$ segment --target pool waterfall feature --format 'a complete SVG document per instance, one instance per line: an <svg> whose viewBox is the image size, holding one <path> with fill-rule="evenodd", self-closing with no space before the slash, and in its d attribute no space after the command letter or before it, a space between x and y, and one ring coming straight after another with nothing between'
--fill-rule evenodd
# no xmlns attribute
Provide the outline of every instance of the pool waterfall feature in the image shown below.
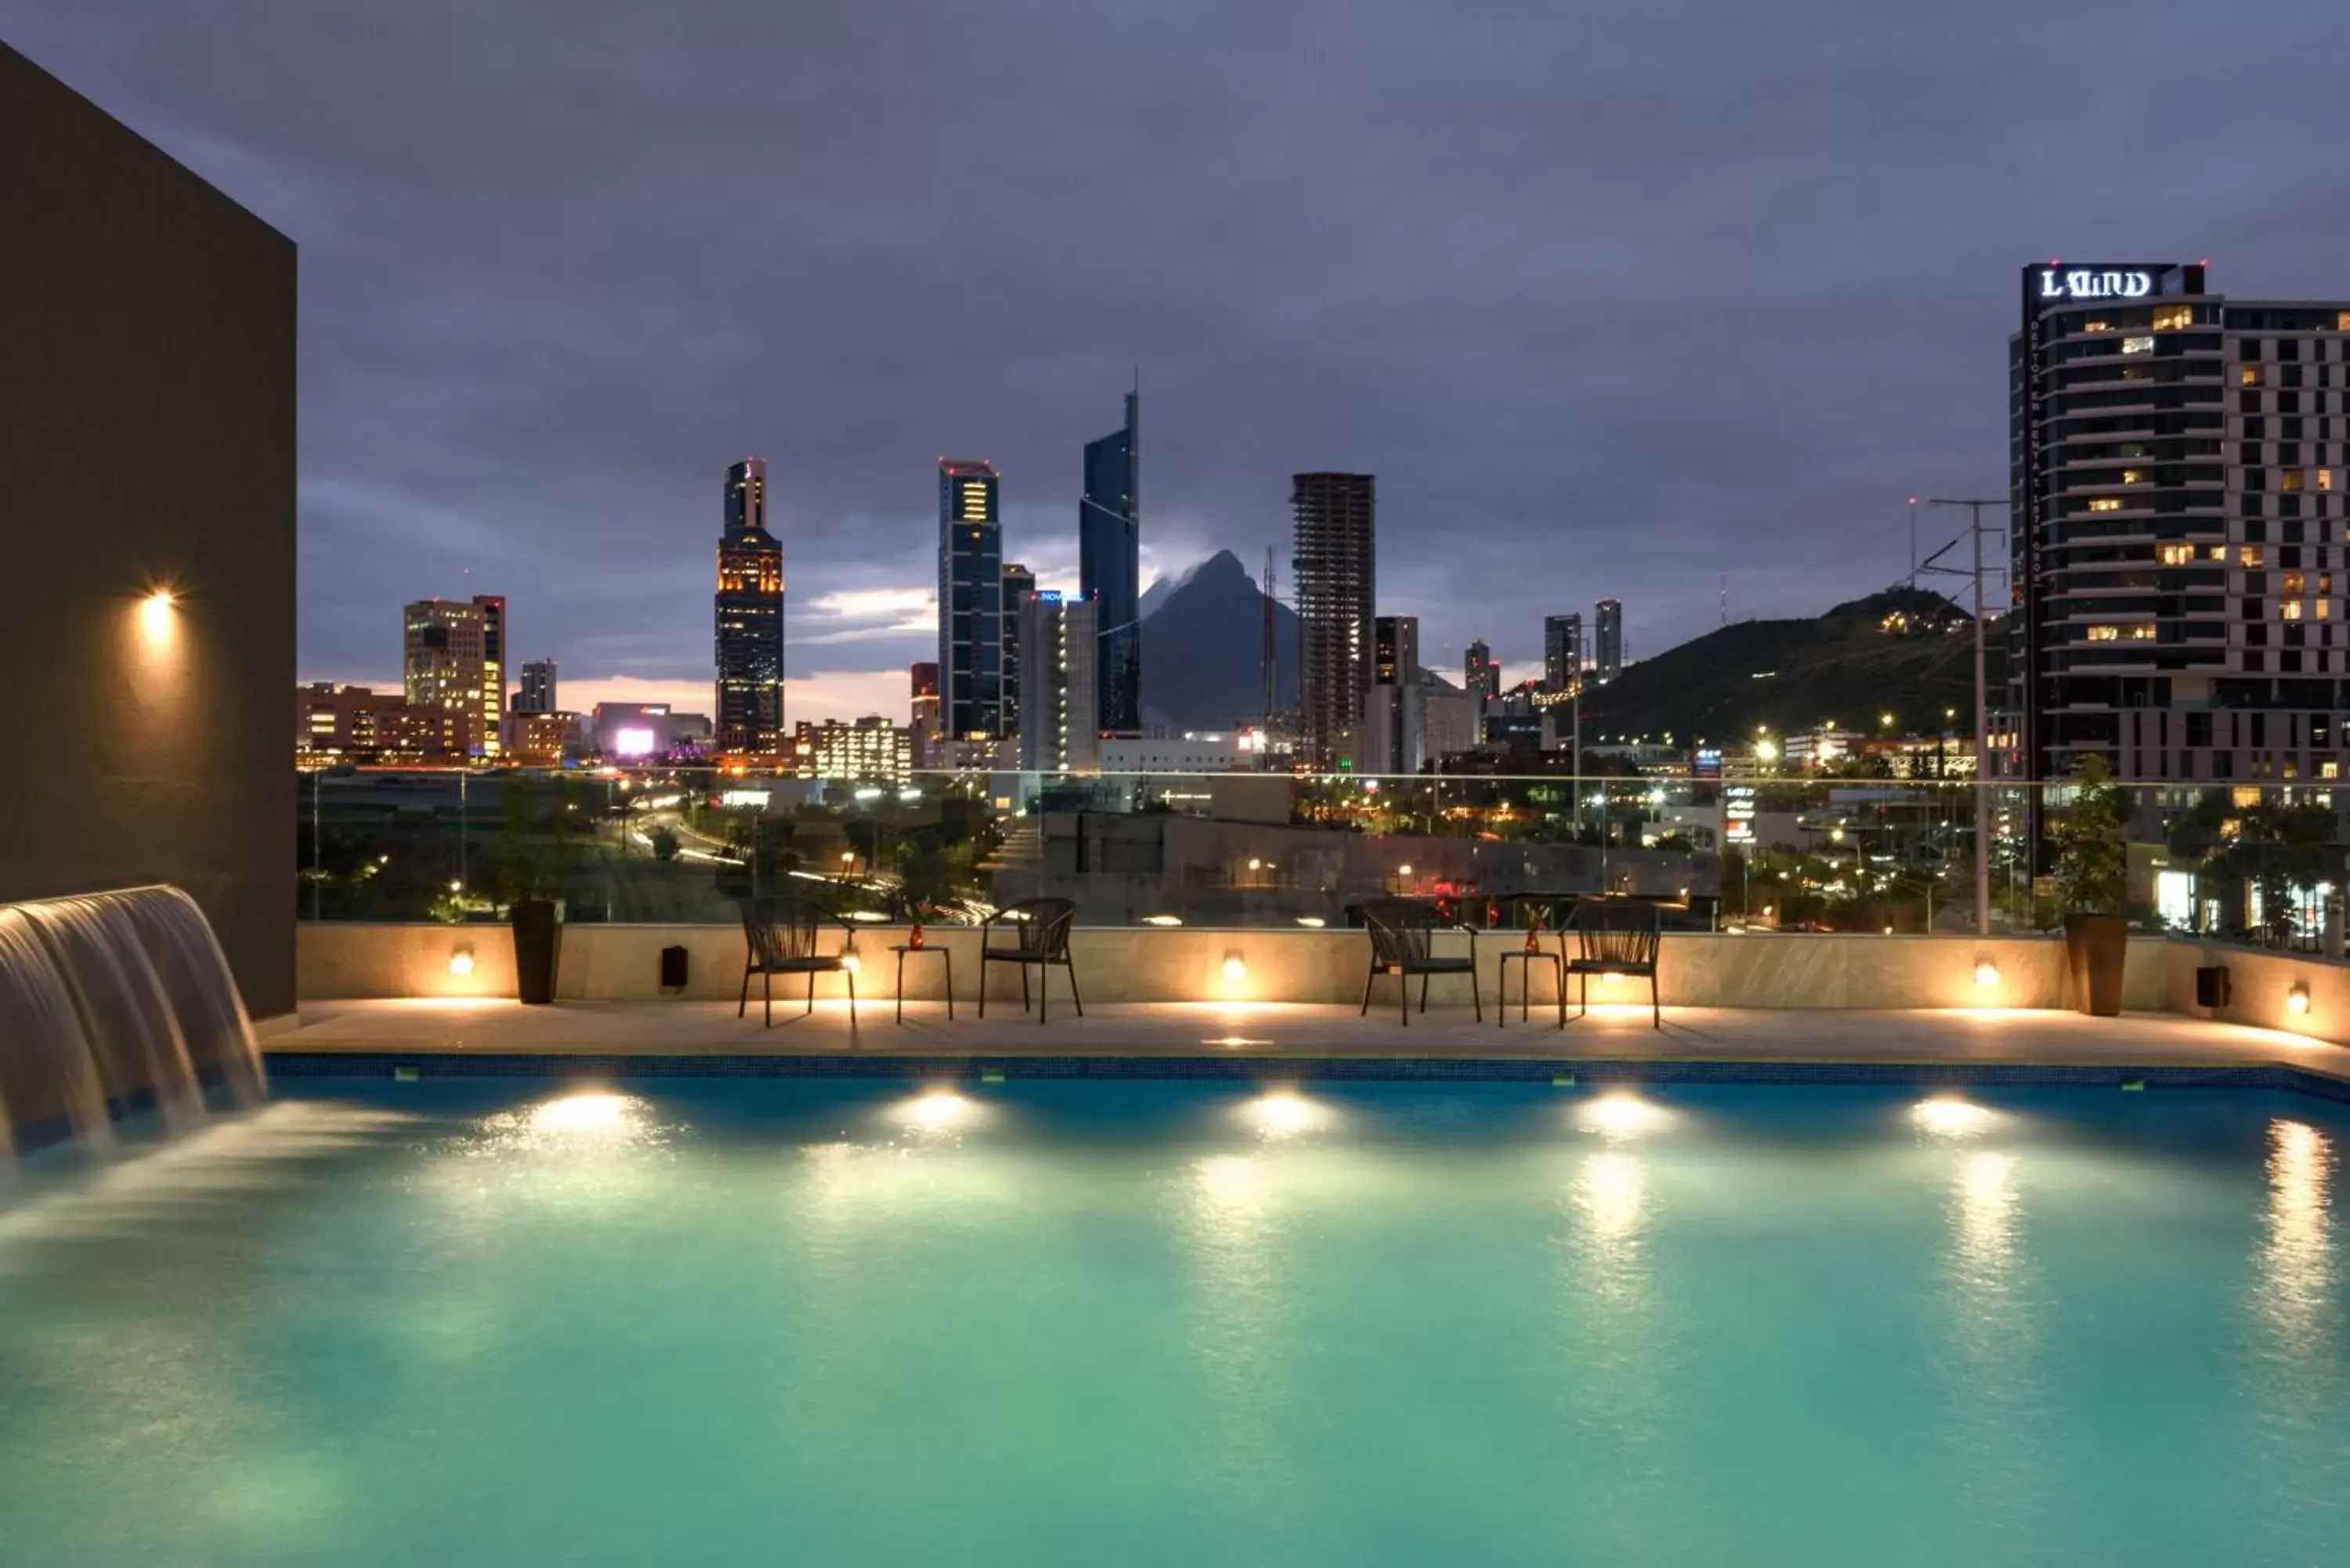
<svg viewBox="0 0 2350 1568"><path fill-rule="evenodd" d="M199 907L180 888L158 886L0 906L0 1158L68 1138L104 1142L115 1119L153 1109L169 1123L204 1116L208 1093L247 1104L265 1091L265 1072L251 1024L218 941Z"/></svg>

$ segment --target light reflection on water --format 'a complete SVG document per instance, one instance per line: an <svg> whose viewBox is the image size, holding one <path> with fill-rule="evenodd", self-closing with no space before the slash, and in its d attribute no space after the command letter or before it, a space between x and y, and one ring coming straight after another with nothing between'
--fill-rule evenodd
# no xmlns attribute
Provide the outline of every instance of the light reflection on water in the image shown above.
<svg viewBox="0 0 2350 1568"><path fill-rule="evenodd" d="M2330 1209L2333 1146L2326 1135L2303 1121L2278 1118L2269 1127L2267 1239L2259 1255L2255 1301L2258 1311L2277 1339L2281 1353L2307 1357L2323 1350L2332 1320L2335 1273Z"/></svg>

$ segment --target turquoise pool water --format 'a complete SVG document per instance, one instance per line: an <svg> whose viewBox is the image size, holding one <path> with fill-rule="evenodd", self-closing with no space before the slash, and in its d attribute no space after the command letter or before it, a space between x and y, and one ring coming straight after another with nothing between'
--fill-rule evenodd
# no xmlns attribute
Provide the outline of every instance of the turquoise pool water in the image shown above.
<svg viewBox="0 0 2350 1568"><path fill-rule="evenodd" d="M0 1560L14 1568L129 1564L1743 1564L2306 1563L2340 1561L2350 1534L2350 1380L2339 1113L2310 1100L2246 1092L1985 1094L1921 1108L1917 1092L1782 1088L1598 1094L1510 1085L1344 1085L1292 1095L1205 1085L1001 1085L938 1098L910 1085L764 1081L564 1085L536 1083L294 1087L265 1112L93 1171L47 1158L0 1199Z"/></svg>

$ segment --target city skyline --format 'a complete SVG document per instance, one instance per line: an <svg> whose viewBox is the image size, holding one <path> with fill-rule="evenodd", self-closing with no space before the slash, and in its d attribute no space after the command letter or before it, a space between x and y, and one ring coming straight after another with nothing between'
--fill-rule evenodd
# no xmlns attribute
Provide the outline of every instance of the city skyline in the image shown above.
<svg viewBox="0 0 2350 1568"><path fill-rule="evenodd" d="M388 605L472 580L528 590L528 653L561 659L570 701L672 698L705 682L706 474L749 451L770 457L794 582L787 712L891 711L934 627L926 464L941 450L985 452L1003 466L1006 539L1048 587L1076 586L1075 452L1138 362L1154 387L1148 580L1228 547L1249 562L1283 539L1285 475L1322 467L1382 475L1388 612L1419 615L1429 648L1489 639L1515 681L1539 665L1542 600L1523 563L1565 550L1638 620L1634 653L1654 653L1713 624L1720 561L1736 617L1809 614L1903 575L1907 494L1983 494L2004 466L2003 352L2018 265L2048 254L2207 254L2247 296L2330 298L2343 292L2341 180L2322 155L2346 115L2315 52L2240 59L2224 16L2156 5L2116 30L2100 16L1991 4L1915 29L1866 28L1821 62L1801 21L1711 7L1697 36L1643 16L1538 19L1502 34L1430 15L1345 36L1346 63L1299 100L1275 88L1327 27L1274 27L1241 59L1222 26L1110 6L1041 32L942 9L902 25L987 69L937 94L923 58L879 46L879 18L842 16L792 46L753 7L641 50L631 12L588 4L425 17L359 50L350 22L229 2L199 19L145 7L0 0L9 37L303 244L302 666L305 676L390 684L390 658L367 632ZM889 137L842 151L804 130L840 93L899 103ZM2241 106L2158 170L2137 150L2168 144L2168 104L2218 95ZM988 190L951 260L911 243L954 185ZM1229 151L1256 148L1285 205L1231 188ZM1060 114L1106 134L1051 164ZM777 198L747 214L727 194L754 170ZM1076 179L1102 196L1081 218L1045 198ZM766 86L722 67L745 52L777 61ZM2018 118L1984 79L2046 111Z"/></svg>

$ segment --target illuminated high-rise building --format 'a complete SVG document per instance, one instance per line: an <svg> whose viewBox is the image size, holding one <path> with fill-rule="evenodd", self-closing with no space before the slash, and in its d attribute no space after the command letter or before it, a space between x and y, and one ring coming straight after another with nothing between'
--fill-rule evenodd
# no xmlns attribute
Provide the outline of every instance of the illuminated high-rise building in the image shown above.
<svg viewBox="0 0 2350 1568"><path fill-rule="evenodd" d="M1353 765L1372 670L1375 576L1375 476L1364 473L1307 472L1293 476L1295 598L1299 628L1301 748L1308 766L1331 770Z"/></svg>
<svg viewBox="0 0 2350 1568"><path fill-rule="evenodd" d="M1375 618L1372 683L1378 685L1417 685L1419 670L1418 617L1382 616Z"/></svg>
<svg viewBox="0 0 2350 1568"><path fill-rule="evenodd" d="M992 742L1004 734L1002 530L998 504L999 473L991 462L941 458L939 463L939 651L941 721L946 739Z"/></svg>
<svg viewBox="0 0 2350 1568"><path fill-rule="evenodd" d="M469 718L472 753L491 758L501 754L501 717L505 699L506 601L503 596L477 596L467 601L432 599L408 604L403 614L403 695L408 705L463 713Z"/></svg>
<svg viewBox="0 0 2350 1568"><path fill-rule="evenodd" d="M1623 661L1622 612L1620 601L1613 598L1598 600L1596 609L1594 678L1598 684L1609 683L1620 673Z"/></svg>
<svg viewBox="0 0 2350 1568"><path fill-rule="evenodd" d="M1544 659L1543 688L1549 692L1570 691L1581 683L1584 672L1583 619L1579 612L1544 617Z"/></svg>
<svg viewBox="0 0 2350 1568"><path fill-rule="evenodd" d="M931 750L940 734L940 669L934 661L913 662L910 670L910 706L909 728L914 767L930 766Z"/></svg>
<svg viewBox="0 0 2350 1568"><path fill-rule="evenodd" d="M513 711L519 713L545 713L557 711L557 662L551 658L524 663L520 669L519 689L513 701Z"/></svg>
<svg viewBox="0 0 2350 1568"><path fill-rule="evenodd" d="M1020 734L1023 706L1022 697L1024 676L1021 656L1022 608L1035 587L1035 575L1023 564L1005 564L1002 576L1002 699L1000 733L1008 739Z"/></svg>
<svg viewBox="0 0 2350 1568"><path fill-rule="evenodd" d="M2298 784L2336 793L2350 746L2350 300L2242 298L2215 292L2202 263L2064 264L2022 269L2020 329L2010 339L2012 614L2004 711L1991 717L1991 769L2009 778L2059 781L2093 755L2123 780L2239 786ZM2024 833L2043 870L2052 846L2036 821ZM2039 792L2020 791L2030 815Z"/></svg>
<svg viewBox="0 0 2350 1568"><path fill-rule="evenodd" d="M785 628L785 549L767 529L766 463L754 457L727 469L723 532L717 551L718 579L715 598L716 742L723 753L774 753L784 739Z"/></svg>
<svg viewBox="0 0 2350 1568"><path fill-rule="evenodd" d="M1499 696L1501 666L1492 658L1489 645L1479 639L1469 645L1464 655L1464 689L1475 702L1479 715Z"/></svg>
<svg viewBox="0 0 2350 1568"><path fill-rule="evenodd" d="M1097 707L1098 686L1096 656L1099 644L1097 606L1054 591L1027 593L1018 613L1022 623L1023 690L1027 710L1019 739L1022 768L1045 774L1090 771L1099 766L1101 728Z"/></svg>
<svg viewBox="0 0 2350 1568"><path fill-rule="evenodd" d="M1079 522L1080 596L1094 606L1101 641L1097 667L1099 722L1106 732L1134 733L1141 729L1139 392L1128 393L1123 428L1085 446Z"/></svg>

